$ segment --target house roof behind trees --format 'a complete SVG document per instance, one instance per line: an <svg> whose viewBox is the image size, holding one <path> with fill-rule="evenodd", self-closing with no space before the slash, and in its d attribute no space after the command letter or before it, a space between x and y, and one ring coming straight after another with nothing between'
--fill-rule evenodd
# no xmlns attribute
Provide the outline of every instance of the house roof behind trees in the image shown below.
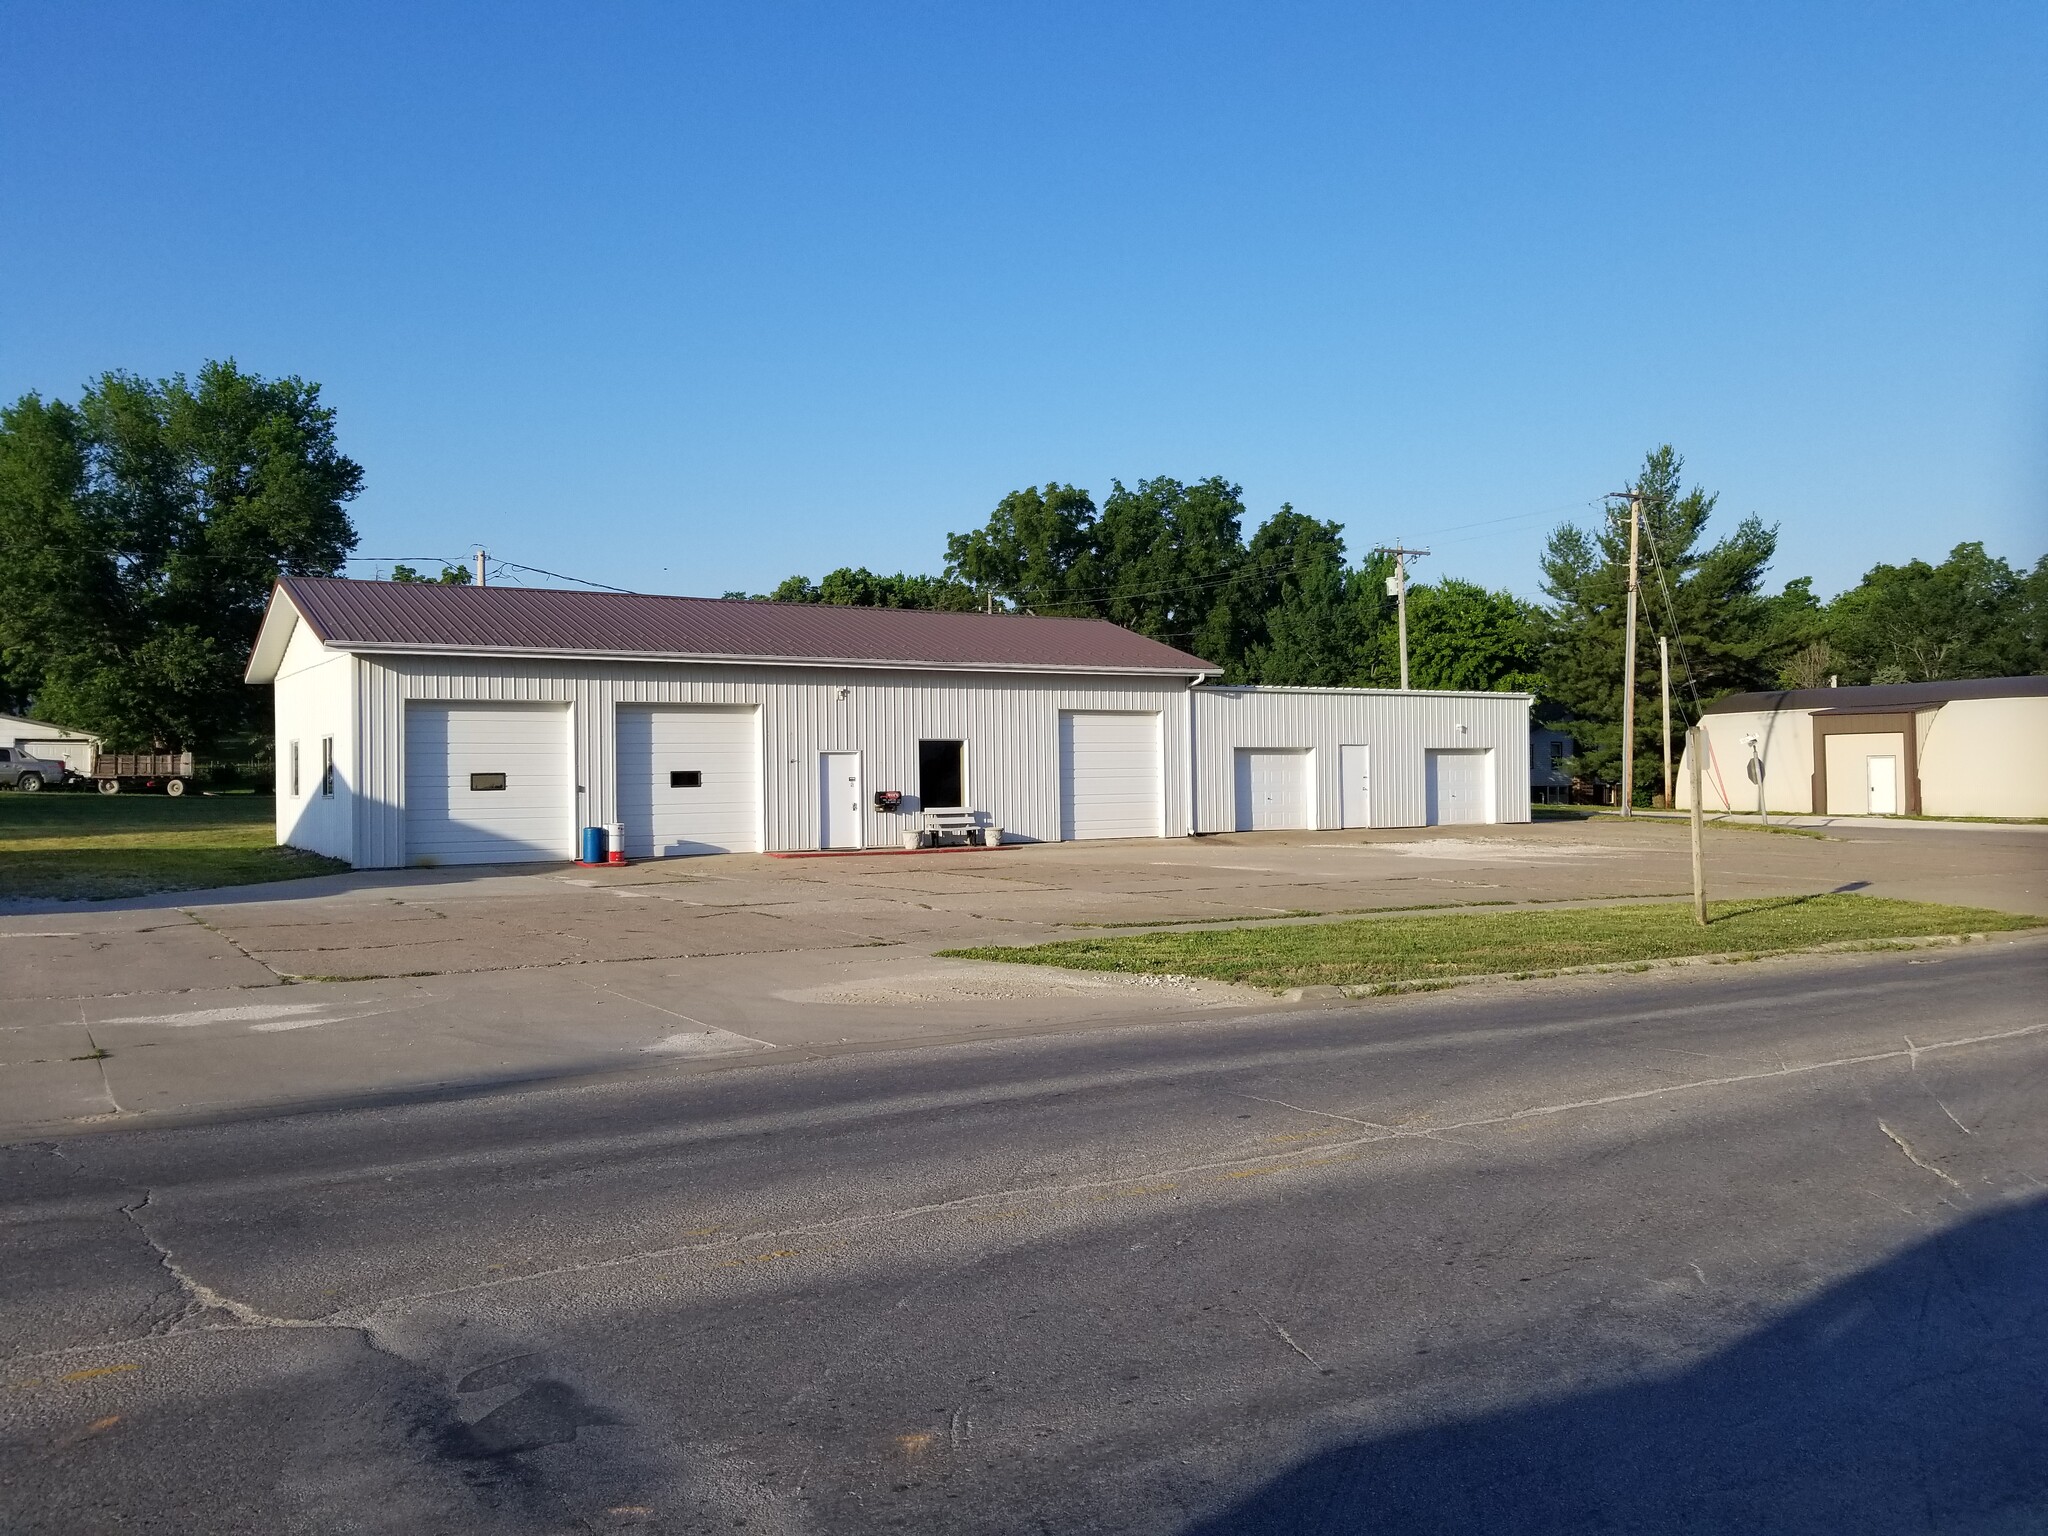
<svg viewBox="0 0 2048 1536"><path fill-rule="evenodd" d="M1784 710L1879 712L1931 707L1959 700L2048 696L2048 676L2029 677L1965 679L1917 683L1806 689L1734 694L1704 706L1703 714L1760 713Z"/></svg>
<svg viewBox="0 0 2048 1536"><path fill-rule="evenodd" d="M638 594L285 577L277 584L246 674L251 683L272 680L294 625L301 620L329 648L354 652L505 654L788 664L815 663L966 670L1210 674L1221 670L1187 653L1103 620L864 608Z"/></svg>

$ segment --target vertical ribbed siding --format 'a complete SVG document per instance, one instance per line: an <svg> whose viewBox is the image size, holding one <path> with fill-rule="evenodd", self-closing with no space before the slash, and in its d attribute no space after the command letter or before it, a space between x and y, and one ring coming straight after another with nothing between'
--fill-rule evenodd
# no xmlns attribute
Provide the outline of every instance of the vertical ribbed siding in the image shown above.
<svg viewBox="0 0 2048 1536"><path fill-rule="evenodd" d="M964 674L644 663L362 657L358 681L364 793L358 807L359 863L387 868L403 862L404 704L409 700L557 702L570 704L581 824L602 823L616 818L616 710L621 703L754 705L761 717L763 838L768 851L818 847L818 758L830 750L862 753L864 839L870 847L895 843L901 818L871 809L874 790L915 791L919 739L959 739L966 744L967 801L1022 838L1053 840L1059 836L1058 719L1061 709L1149 711L1164 715L1163 796L1168 836L1186 832L1187 688L1180 678L1066 678L1019 674Z"/></svg>
<svg viewBox="0 0 2048 1536"><path fill-rule="evenodd" d="M1201 688L1197 690L1197 827L1202 832L1229 831L1236 825L1234 753L1238 747L1308 749L1312 759L1316 827L1340 827L1339 746L1360 743L1371 748L1371 825L1378 827L1423 826L1427 818L1424 752L1432 748L1490 749L1496 819L1506 822L1529 821L1528 697L1521 695L1344 690Z"/></svg>

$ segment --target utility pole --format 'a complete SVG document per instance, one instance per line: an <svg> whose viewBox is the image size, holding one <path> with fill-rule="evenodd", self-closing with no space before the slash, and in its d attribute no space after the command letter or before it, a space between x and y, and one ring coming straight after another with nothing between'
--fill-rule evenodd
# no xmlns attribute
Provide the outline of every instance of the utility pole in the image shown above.
<svg viewBox="0 0 2048 1536"><path fill-rule="evenodd" d="M1425 549L1408 549L1397 544L1392 547L1382 547L1375 550L1375 554L1390 555L1396 560L1396 575L1387 579L1386 588L1388 595L1397 597L1397 615L1400 661L1400 687L1402 691L1410 691L1406 612L1406 559L1425 557L1431 553Z"/></svg>
<svg viewBox="0 0 2048 1536"><path fill-rule="evenodd" d="M1673 795L1669 651L1668 636L1659 634L1662 716L1663 805L1667 811L1674 806Z"/></svg>
<svg viewBox="0 0 2048 1536"><path fill-rule="evenodd" d="M1704 879L1703 843L1703 793L1702 760L1705 754L1705 732L1700 726L1693 726L1687 732L1687 762L1689 770L1690 832L1694 914L1697 925L1705 927L1708 923Z"/></svg>
<svg viewBox="0 0 2048 1536"><path fill-rule="evenodd" d="M1627 498L1629 505L1629 572L1627 588L1623 712L1623 776L1620 811L1623 817L1632 816L1634 776L1634 740L1636 673L1636 642L1639 595L1639 574L1640 492L1632 490L1612 495Z"/></svg>

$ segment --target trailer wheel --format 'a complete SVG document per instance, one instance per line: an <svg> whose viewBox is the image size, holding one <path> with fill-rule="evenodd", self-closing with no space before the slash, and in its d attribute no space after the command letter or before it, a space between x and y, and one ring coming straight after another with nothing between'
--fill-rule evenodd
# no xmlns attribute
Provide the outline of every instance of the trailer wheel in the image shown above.
<svg viewBox="0 0 2048 1536"><path fill-rule="evenodd" d="M20 775L15 786L18 791L26 793L38 792L43 786L43 778L39 773L31 772L25 772Z"/></svg>
<svg viewBox="0 0 2048 1536"><path fill-rule="evenodd" d="M164 791L167 796L174 797L180 797L186 793L186 781L181 778L172 778L165 783Z"/></svg>
<svg viewBox="0 0 2048 1536"><path fill-rule="evenodd" d="M118 778L106 778L97 781L98 792L103 795L111 795L118 794L122 788Z"/></svg>

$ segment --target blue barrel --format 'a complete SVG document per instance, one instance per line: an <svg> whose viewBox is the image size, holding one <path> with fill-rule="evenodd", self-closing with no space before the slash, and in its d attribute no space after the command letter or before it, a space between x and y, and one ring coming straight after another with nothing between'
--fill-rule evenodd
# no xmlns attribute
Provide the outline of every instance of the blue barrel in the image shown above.
<svg viewBox="0 0 2048 1536"><path fill-rule="evenodd" d="M582 829L582 850L581 861L586 864L600 864L605 862L607 853L605 828L598 826L587 826Z"/></svg>

